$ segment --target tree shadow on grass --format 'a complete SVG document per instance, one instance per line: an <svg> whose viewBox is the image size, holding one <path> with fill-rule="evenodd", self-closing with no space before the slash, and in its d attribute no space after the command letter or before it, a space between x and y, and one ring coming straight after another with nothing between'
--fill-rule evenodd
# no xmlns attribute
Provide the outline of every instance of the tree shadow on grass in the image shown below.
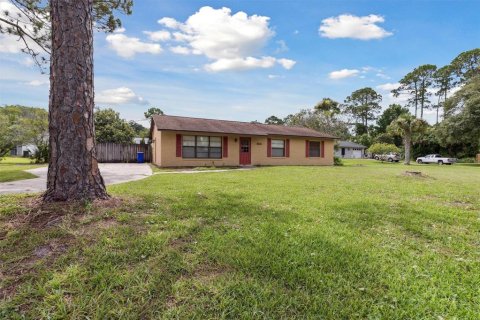
<svg viewBox="0 0 480 320"><path fill-rule="evenodd" d="M207 279L197 278L195 272L181 279L172 299L173 306L168 313L182 317L194 311L199 313L201 317L214 317L227 313L229 318L261 318L356 317L361 318L372 314L370 307L383 298L387 289L378 278L376 262L363 250L355 244L326 236L321 228L317 230L310 228L306 219L292 210L284 210L263 205L245 195L221 193L197 199L193 194L186 196L195 202L195 212L189 212L202 218L205 222L193 237L197 242L196 247L202 260L199 264L217 265L219 269L229 270ZM187 214L179 208L177 215Z"/></svg>

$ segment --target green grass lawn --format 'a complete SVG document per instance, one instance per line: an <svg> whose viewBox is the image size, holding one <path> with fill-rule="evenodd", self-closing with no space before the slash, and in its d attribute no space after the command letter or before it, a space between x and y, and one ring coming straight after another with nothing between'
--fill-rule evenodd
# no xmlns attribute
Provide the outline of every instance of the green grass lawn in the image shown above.
<svg viewBox="0 0 480 320"><path fill-rule="evenodd" d="M37 165L31 164L31 160L27 158L15 157L6 157L0 161L0 182L7 182L11 181L27 179L35 178L38 177L30 173L23 171L26 170L31 169L39 167L44 165Z"/></svg>
<svg viewBox="0 0 480 320"><path fill-rule="evenodd" d="M480 309L480 168L472 166L402 165L363 160L346 162L344 167L266 167L248 171L196 174L155 175L143 180L108 187L110 194L125 200L102 205L88 203L71 207L57 206L46 210L32 209L31 199L24 196L0 196L0 286L3 300L0 304L0 318L46 318L135 319L139 318L182 319L240 318L253 319L478 319ZM405 170L422 171L423 177L404 176ZM58 212L70 212L64 219L58 218Z"/></svg>

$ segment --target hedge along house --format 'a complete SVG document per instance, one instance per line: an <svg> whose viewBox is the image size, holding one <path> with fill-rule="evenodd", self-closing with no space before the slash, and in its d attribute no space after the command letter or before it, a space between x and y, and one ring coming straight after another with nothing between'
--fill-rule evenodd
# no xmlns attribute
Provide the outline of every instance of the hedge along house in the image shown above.
<svg viewBox="0 0 480 320"><path fill-rule="evenodd" d="M335 137L311 129L305 128L221 120L205 119L174 116L159 115L153 116L151 126L152 148L152 161L155 165L163 167L229 166L264 165L333 165L334 147Z"/></svg>

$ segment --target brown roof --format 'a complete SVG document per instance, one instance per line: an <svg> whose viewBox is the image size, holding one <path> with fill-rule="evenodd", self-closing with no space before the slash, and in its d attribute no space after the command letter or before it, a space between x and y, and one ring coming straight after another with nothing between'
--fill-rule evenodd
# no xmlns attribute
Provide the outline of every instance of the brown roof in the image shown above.
<svg viewBox="0 0 480 320"><path fill-rule="evenodd" d="M275 135L328 138L334 139L337 138L329 134L319 132L312 129L300 127L293 127L278 125L272 125L253 123L235 121L208 119L174 116L160 115L154 115L153 120L156 125L158 130L185 131L196 132L204 132L230 134L254 135L259 136Z"/></svg>

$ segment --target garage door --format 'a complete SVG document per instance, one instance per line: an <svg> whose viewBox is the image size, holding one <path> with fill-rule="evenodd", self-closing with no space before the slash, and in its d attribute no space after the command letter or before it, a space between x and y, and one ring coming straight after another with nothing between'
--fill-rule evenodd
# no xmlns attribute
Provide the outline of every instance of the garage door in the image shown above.
<svg viewBox="0 0 480 320"><path fill-rule="evenodd" d="M362 151L360 150L353 150L352 157L358 159L358 158L362 158Z"/></svg>

